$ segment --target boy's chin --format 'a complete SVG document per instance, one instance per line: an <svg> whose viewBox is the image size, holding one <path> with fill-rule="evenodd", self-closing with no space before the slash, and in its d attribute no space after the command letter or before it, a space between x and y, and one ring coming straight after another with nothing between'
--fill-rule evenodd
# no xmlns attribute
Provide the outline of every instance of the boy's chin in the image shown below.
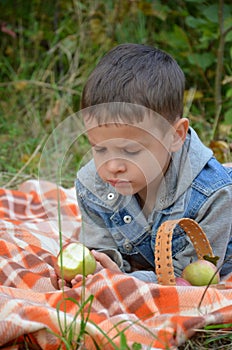
<svg viewBox="0 0 232 350"><path fill-rule="evenodd" d="M119 186L121 187L115 186L115 189L117 192L118 193L125 196L130 196L135 194L137 192L132 188L131 187L131 186L126 187L125 185L125 187Z"/></svg>

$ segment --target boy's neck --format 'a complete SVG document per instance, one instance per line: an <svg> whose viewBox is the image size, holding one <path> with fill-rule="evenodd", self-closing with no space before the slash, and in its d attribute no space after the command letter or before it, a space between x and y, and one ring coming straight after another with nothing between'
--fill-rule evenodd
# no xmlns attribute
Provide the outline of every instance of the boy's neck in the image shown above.
<svg viewBox="0 0 232 350"><path fill-rule="evenodd" d="M170 163L170 159L165 168L163 173L137 194L137 199L140 206L144 215L147 219L149 215L150 215L154 208L157 200L157 195L159 191L160 187L168 168Z"/></svg>

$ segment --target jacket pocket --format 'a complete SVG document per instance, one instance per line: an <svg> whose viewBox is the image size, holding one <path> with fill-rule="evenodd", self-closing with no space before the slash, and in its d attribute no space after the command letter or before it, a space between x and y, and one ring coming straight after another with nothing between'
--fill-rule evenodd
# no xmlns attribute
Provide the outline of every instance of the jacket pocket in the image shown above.
<svg viewBox="0 0 232 350"><path fill-rule="evenodd" d="M185 234L184 230L177 225L173 233L172 242L172 256L175 257L176 255L177 254L185 250L189 243L187 239L186 232Z"/></svg>

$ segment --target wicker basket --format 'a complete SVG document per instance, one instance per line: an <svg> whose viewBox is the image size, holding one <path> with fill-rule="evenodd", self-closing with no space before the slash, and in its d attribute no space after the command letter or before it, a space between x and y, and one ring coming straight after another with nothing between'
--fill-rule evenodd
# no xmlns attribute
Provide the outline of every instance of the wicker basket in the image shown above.
<svg viewBox="0 0 232 350"><path fill-rule="evenodd" d="M206 255L212 257L214 256L209 242L205 234L201 228L193 219L183 218L178 220L170 220L163 223L160 227L157 233L155 248L155 261L157 278L159 284L164 285L176 285L174 271L172 261L172 255L171 251L172 247L172 239L173 231L177 224L183 229L190 239L195 249L198 259L202 259Z"/></svg>

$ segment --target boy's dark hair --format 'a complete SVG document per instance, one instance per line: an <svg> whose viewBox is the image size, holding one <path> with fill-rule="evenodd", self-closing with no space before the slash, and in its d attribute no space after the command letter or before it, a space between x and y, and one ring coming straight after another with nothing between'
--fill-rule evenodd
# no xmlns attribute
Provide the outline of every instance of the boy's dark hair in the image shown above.
<svg viewBox="0 0 232 350"><path fill-rule="evenodd" d="M184 73L174 59L168 54L154 47L138 44L132 44L128 43L119 45L107 53L99 62L89 77L85 85L82 96L81 108L84 109L91 106L113 102L123 102L141 105L160 114L170 122L174 122L178 117L182 117L183 109L183 99L185 80Z"/></svg>

